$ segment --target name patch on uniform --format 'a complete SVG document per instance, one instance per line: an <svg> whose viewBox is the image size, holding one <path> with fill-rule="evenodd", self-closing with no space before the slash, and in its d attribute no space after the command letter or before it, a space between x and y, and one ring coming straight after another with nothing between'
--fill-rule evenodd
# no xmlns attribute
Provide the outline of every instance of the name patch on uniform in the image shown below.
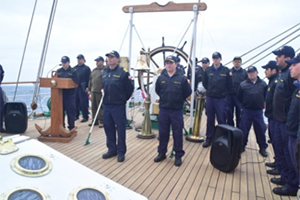
<svg viewBox="0 0 300 200"><path fill-rule="evenodd" d="M281 82L284 82L283 79L280 79Z"/></svg>
<svg viewBox="0 0 300 200"><path fill-rule="evenodd" d="M120 78L120 76L118 75L113 75L113 77Z"/></svg>
<svg viewBox="0 0 300 200"><path fill-rule="evenodd" d="M161 81L161 83L165 83L165 81Z"/></svg>
<svg viewBox="0 0 300 200"><path fill-rule="evenodd" d="M174 81L174 84L181 84L181 82Z"/></svg>
<svg viewBox="0 0 300 200"><path fill-rule="evenodd" d="M72 76L73 74L72 73L68 73L68 75Z"/></svg>
<svg viewBox="0 0 300 200"><path fill-rule="evenodd" d="M273 82L277 83L279 81L277 79Z"/></svg>
<svg viewBox="0 0 300 200"><path fill-rule="evenodd" d="M210 76L214 75L212 74L214 73L209 73Z"/></svg>
<svg viewBox="0 0 300 200"><path fill-rule="evenodd" d="M220 76L225 76L226 77L228 75L224 74L220 74Z"/></svg>
<svg viewBox="0 0 300 200"><path fill-rule="evenodd" d="M300 95L298 94L295 95L297 96L295 97L300 98Z"/></svg>
<svg viewBox="0 0 300 200"><path fill-rule="evenodd" d="M102 78L104 78L108 75L103 75Z"/></svg>

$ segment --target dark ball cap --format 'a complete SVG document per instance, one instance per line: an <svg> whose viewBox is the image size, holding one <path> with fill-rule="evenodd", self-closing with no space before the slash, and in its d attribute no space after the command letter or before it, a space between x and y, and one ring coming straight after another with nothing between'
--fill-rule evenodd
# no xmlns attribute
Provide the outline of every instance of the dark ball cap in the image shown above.
<svg viewBox="0 0 300 200"><path fill-rule="evenodd" d="M247 73L252 72L258 71L256 70L258 69L254 66L249 66L247 70Z"/></svg>
<svg viewBox="0 0 300 200"><path fill-rule="evenodd" d="M110 56L118 58L120 58L120 56L118 52L113 50L113 51L110 52L105 55L106 57Z"/></svg>
<svg viewBox="0 0 300 200"><path fill-rule="evenodd" d="M233 59L233 61L238 60L236 61L241 61L242 63L242 58L239 56L235 56Z"/></svg>
<svg viewBox="0 0 300 200"><path fill-rule="evenodd" d="M295 56L295 52L293 48L290 46L285 46L281 47L281 48L274 51L273 50L273 54L277 55L278 56L286 55L284 56L292 58Z"/></svg>
<svg viewBox="0 0 300 200"><path fill-rule="evenodd" d="M278 70L278 65L277 67L276 61L269 61L266 65L262 66L263 69L267 69L270 68L271 70L274 69Z"/></svg>
<svg viewBox="0 0 300 200"><path fill-rule="evenodd" d="M300 63L300 53L298 53L297 56L292 59L284 61L287 63L290 64Z"/></svg>
<svg viewBox="0 0 300 200"><path fill-rule="evenodd" d="M70 62L70 60L68 56L64 56L61 58L61 62L64 63Z"/></svg>
<svg viewBox="0 0 300 200"><path fill-rule="evenodd" d="M199 62L205 63L209 63L211 61L206 57L202 58L203 59Z"/></svg>
<svg viewBox="0 0 300 200"><path fill-rule="evenodd" d="M81 59L85 60L84 56L81 54L80 53L77 57L77 59Z"/></svg>
<svg viewBox="0 0 300 200"><path fill-rule="evenodd" d="M180 62L182 60L178 57L176 57L176 62Z"/></svg>
<svg viewBox="0 0 300 200"><path fill-rule="evenodd" d="M100 56L96 58L95 61L104 61L103 57Z"/></svg>
<svg viewBox="0 0 300 200"><path fill-rule="evenodd" d="M165 62L170 61L168 62L173 62L173 63L177 61L177 58L174 56L167 56L165 60Z"/></svg>
<svg viewBox="0 0 300 200"><path fill-rule="evenodd" d="M215 52L212 54L212 58L222 58L221 54L219 52Z"/></svg>

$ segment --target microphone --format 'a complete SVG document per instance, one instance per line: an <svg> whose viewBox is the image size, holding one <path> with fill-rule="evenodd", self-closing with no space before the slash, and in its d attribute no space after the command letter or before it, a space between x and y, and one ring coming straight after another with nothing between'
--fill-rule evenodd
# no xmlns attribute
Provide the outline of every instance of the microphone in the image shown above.
<svg viewBox="0 0 300 200"><path fill-rule="evenodd" d="M48 77L49 73L58 66L61 66L63 64L59 64L55 65L51 70L50 68L50 72L49 70L46 77Z"/></svg>

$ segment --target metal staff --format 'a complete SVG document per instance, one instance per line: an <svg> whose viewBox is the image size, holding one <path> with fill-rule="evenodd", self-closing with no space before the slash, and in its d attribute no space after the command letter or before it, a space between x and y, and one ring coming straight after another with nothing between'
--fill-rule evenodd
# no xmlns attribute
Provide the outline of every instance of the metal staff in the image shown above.
<svg viewBox="0 0 300 200"><path fill-rule="evenodd" d="M88 137L87 137L85 145L86 145L90 144L89 139L91 135L95 122L97 119L98 114L100 109L102 105L104 94L104 90L102 89L101 91L102 95L100 103L97 109L97 111L93 120L92 125L89 132Z"/></svg>

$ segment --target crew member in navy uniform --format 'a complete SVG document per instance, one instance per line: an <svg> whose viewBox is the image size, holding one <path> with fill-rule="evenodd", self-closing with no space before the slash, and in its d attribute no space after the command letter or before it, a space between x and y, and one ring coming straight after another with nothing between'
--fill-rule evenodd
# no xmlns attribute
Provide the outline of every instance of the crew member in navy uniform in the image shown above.
<svg viewBox="0 0 300 200"><path fill-rule="evenodd" d="M195 72L194 92L195 91L197 90L197 85L198 87L199 82L202 82L202 79L204 71L203 70L201 66L196 64L198 63L198 61L198 60L199 59L195 58L196 59ZM191 83L192 72L190 68L188 68L187 78L190 80Z"/></svg>
<svg viewBox="0 0 300 200"><path fill-rule="evenodd" d="M204 149L205 148L211 145L212 138L215 128L215 115L217 118L218 124L226 124L227 114L228 105L226 97L227 97L228 91L230 91L232 87L232 78L230 75L230 71L227 67L223 66L221 62L222 58L221 54L219 52L215 52L212 56L213 62L212 66L206 69L203 78L203 87L207 90L206 95L206 105L207 123L206 140L203 144Z"/></svg>
<svg viewBox="0 0 300 200"><path fill-rule="evenodd" d="M106 67L102 73L102 83L104 90L104 97L103 101L104 107L103 115L104 129L107 137L106 144L109 151L101 156L104 160L118 155L117 160L118 162L122 162L125 160L126 148L126 125L127 121L126 114L126 103L133 93L134 87L132 83L131 78L129 73L124 71L122 67L119 66L119 59L120 57L118 51L112 51L106 54L108 61L108 67ZM116 130L118 135L118 141L116 144Z"/></svg>
<svg viewBox="0 0 300 200"><path fill-rule="evenodd" d="M264 105L267 88L267 84L263 80L258 77L258 72L256 67L250 66L247 71L248 77L245 81L241 82L241 83L237 91L237 96L238 100L242 103L242 110L241 119L239 127L244 133L244 140L243 144L242 151L245 151L245 146L247 145L249 132L253 122L253 126L256 137L256 140L260 148L259 153L264 157L268 156L266 149L268 146L266 142L265 131L266 133L266 125L264 121L263 114Z"/></svg>
<svg viewBox="0 0 300 200"><path fill-rule="evenodd" d="M1 85L2 82L4 77L4 73L5 73L3 69L2 65L0 65L0 132L5 132L5 130L3 126L4 109L4 100L3 93Z"/></svg>
<svg viewBox="0 0 300 200"><path fill-rule="evenodd" d="M67 114L68 122L68 129L71 130L75 127L75 117L76 113L75 100L75 94L76 88L72 88L70 89L63 89L63 117L64 115L65 116L64 112L68 113ZM64 56L62 58L61 57L62 67L57 70L57 74L58 78L70 78L77 84L79 83L78 78L78 76L75 69L70 66L70 60L68 56ZM65 122L64 125L65 127Z"/></svg>
<svg viewBox="0 0 300 200"><path fill-rule="evenodd" d="M172 56L168 56L165 60L165 65L166 67L156 81L155 90L159 97L159 115L158 119L159 123L159 137L158 156L154 160L154 162L160 162L166 158L167 148L170 136L170 124L172 127L174 144L175 156L175 166L179 166L183 163L181 158L184 154L183 145L183 105L184 101L191 93L191 87L186 77L180 73L175 64L176 57Z"/></svg>
<svg viewBox="0 0 300 200"><path fill-rule="evenodd" d="M276 85L274 94L273 103L273 117L275 121L275 140L276 148L278 153L277 158L279 166L281 166L281 174L280 178L271 178L271 182L278 185L284 185L281 187L277 187L273 189L273 193L280 195L291 195L295 196L297 192L298 188L298 184L297 175L295 172L288 146L288 133L286 133L286 125L288 113L290 109L291 102L292 96L296 88L297 87L293 84L296 79L293 79L290 74L290 70L289 69L290 65L284 61L292 59L295 55L295 52L293 48L289 46L283 46L283 47L272 52L276 55L276 63L279 68L279 72L278 81Z"/></svg>
<svg viewBox="0 0 300 200"><path fill-rule="evenodd" d="M180 72L183 74L185 74L185 71L184 66L180 64L181 59L178 57L176 57L175 64L176 62L176 67L179 71Z"/></svg>
<svg viewBox="0 0 300 200"><path fill-rule="evenodd" d="M85 59L83 55L81 54L80 53L77 57L78 64L73 68L77 71L77 72L79 79L78 87L76 90L76 119L79 119L79 114L81 110L83 119L82 117L81 123L82 122L87 122L89 117L88 116L88 106L89 108L88 101L88 96L89 98L88 92L88 88L89 80L91 72L90 68L86 65L85 64Z"/></svg>
<svg viewBox="0 0 300 200"><path fill-rule="evenodd" d="M201 61L199 61L203 64L201 66L204 72L207 68L208 66L209 68L210 62L210 61L207 57L203 57Z"/></svg>
<svg viewBox="0 0 300 200"><path fill-rule="evenodd" d="M236 95L238 87L239 87L241 82L247 79L247 74L246 70L241 67L242 65L242 61L241 57L237 56L233 58L233 66L230 70L230 71L232 78L233 85L232 89L228 92L227 100L228 102L228 115L227 124L238 127L240 122L242 105L240 101L238 100ZM234 112L236 119L236 123L234 123Z"/></svg>
<svg viewBox="0 0 300 200"><path fill-rule="evenodd" d="M291 158L292 164L293 164L295 173L297 174L298 184L300 184L299 174L297 170L297 165L296 160L295 153L297 142L297 136L299 137L300 136L298 131L300 123L300 105L299 107L300 101L300 52L296 57L290 60L286 60L286 63L290 64L290 74L292 78L297 79L294 83L297 87L292 96L291 104L289 112L287 117L286 128L286 132L288 135L288 146ZM299 162L298 165L300 164Z"/></svg>
<svg viewBox="0 0 300 200"><path fill-rule="evenodd" d="M278 68L276 64L276 61L270 61L264 66L261 67L265 70L265 74L268 79L269 79L268 88L266 95L265 104L265 115L268 119L268 130L269 136L274 152L274 162L268 162L265 164L266 166L274 168L274 169L267 170L267 173L273 175L280 175L280 171L281 171L280 167L276 164L276 157L277 153L276 150L276 146L274 136L275 132L274 127L275 129L275 122L273 118L273 98L278 76Z"/></svg>

